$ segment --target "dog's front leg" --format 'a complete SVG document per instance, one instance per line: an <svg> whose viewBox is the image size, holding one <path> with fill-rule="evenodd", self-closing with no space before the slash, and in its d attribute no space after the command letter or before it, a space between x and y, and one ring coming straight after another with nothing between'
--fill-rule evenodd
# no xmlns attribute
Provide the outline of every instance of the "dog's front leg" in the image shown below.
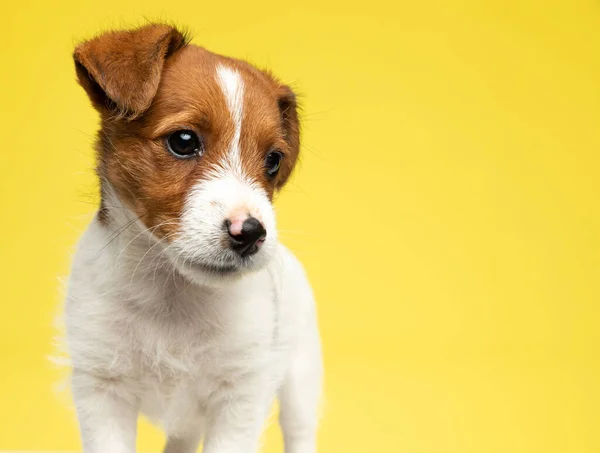
<svg viewBox="0 0 600 453"><path fill-rule="evenodd" d="M258 450L259 441L264 422L274 396L268 390L267 383L252 379L233 386L229 384L223 386L213 394L208 409L208 423L203 453L254 453Z"/></svg>
<svg viewBox="0 0 600 453"><path fill-rule="evenodd" d="M88 373L75 370L72 378L73 396L77 410L84 453L135 453L136 435L138 408L138 401L132 391L118 378L102 378Z"/></svg>

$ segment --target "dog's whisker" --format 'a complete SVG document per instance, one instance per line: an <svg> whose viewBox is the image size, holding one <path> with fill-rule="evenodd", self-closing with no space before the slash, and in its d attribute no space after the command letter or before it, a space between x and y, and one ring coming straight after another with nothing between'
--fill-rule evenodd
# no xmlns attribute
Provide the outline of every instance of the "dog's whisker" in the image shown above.
<svg viewBox="0 0 600 453"><path fill-rule="evenodd" d="M168 224L175 224L175 222L170 221L166 221L158 224L154 226L143 229L130 240L123 248L119 253L115 261L117 264L122 255L129 246L139 237L144 234L148 233L152 234L159 228ZM153 248L152 246L150 250Z"/></svg>
<svg viewBox="0 0 600 453"><path fill-rule="evenodd" d="M103 251L115 240L128 228L133 225L133 224L145 216L143 214L131 220L123 226L110 236L109 241L98 251L98 255Z"/></svg>
<svg viewBox="0 0 600 453"><path fill-rule="evenodd" d="M156 243L150 247L148 249L142 256L138 261L138 262L134 270L133 270L130 282L130 287L133 283L133 280L139 267L147 255L156 247L160 245L163 241L168 240L169 236L173 236L175 233L170 234L172 235L167 235L160 239L161 240L156 241ZM148 266L153 262L151 261Z"/></svg>

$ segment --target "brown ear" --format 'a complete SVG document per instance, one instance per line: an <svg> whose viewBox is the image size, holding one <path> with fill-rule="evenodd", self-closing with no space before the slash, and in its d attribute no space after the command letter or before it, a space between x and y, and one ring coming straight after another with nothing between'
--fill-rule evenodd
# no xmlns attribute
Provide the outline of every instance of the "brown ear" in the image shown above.
<svg viewBox="0 0 600 453"><path fill-rule="evenodd" d="M290 149L292 159L288 159L288 165L285 165L281 170L277 185L279 189L285 184L291 173L299 153L300 141L300 127L298 115L298 108L296 96L289 86L281 85L278 90L278 103L285 140L288 144Z"/></svg>
<svg viewBox="0 0 600 453"><path fill-rule="evenodd" d="M159 24L152 24L133 30L108 32L81 44L75 50L73 55L79 82L86 91L95 107L102 113L109 113L134 119L148 109L157 91L166 57L187 44L186 39L182 33L170 26Z"/></svg>

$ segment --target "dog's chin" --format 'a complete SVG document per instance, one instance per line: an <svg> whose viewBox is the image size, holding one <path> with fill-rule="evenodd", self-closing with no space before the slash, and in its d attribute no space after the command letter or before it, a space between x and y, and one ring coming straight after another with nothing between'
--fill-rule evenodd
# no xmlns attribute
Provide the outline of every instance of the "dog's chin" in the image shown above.
<svg viewBox="0 0 600 453"><path fill-rule="evenodd" d="M219 262L209 262L205 260L174 260L174 264L178 271L186 278L192 282L202 286L215 287L222 287L239 280L247 275L260 270L265 267L270 258L267 254L260 251L257 256L249 259L241 259L225 263Z"/></svg>

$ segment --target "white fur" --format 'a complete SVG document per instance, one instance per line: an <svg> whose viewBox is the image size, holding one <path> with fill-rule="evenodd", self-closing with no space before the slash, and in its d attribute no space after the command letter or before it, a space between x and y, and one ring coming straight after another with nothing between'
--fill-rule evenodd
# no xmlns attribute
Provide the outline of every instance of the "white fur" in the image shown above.
<svg viewBox="0 0 600 453"><path fill-rule="evenodd" d="M215 285L219 281L227 284L232 278L239 278L240 274L265 266L277 249L277 236L273 208L265 192L260 186L238 177L231 170L221 170L209 179L200 182L191 190L181 219L182 229L169 248L170 255L177 264L180 271L198 283ZM259 253L243 259L233 251L222 244L223 239L226 235L223 222L238 210L260 220L268 233ZM230 275L218 275L198 269L198 265L233 267L238 271Z"/></svg>
<svg viewBox="0 0 600 453"><path fill-rule="evenodd" d="M226 100L227 106L232 118L234 126L234 134L227 156L228 161L232 168L239 174L241 174L240 143L243 113L244 89L244 84L241 75L236 71L220 64L217 68L217 80L224 94Z"/></svg>
<svg viewBox="0 0 600 453"><path fill-rule="evenodd" d="M166 453L192 453L204 437L204 453L248 453L257 451L262 426L275 396L280 397L282 425L287 453L314 453L318 401L321 385L320 345L312 293L301 266L290 252L272 238L266 259L254 268L226 281L216 279L213 286L207 274L200 278L200 283L179 271L168 251L171 247L156 239L119 201L118 197L109 191L112 225L107 227L95 219L80 241L70 278L66 309L66 324L73 369L72 388L78 412L85 453L133 453L135 449L136 418L140 412L163 427L168 437ZM247 192L242 184L236 193L228 181L212 181L194 191L186 216L193 219L222 184L225 188L219 201L225 205ZM180 245L185 248L195 234L204 235L201 222ZM263 195L251 189L246 193L259 205L266 203ZM270 224L274 219L262 219Z"/></svg>
<svg viewBox="0 0 600 453"><path fill-rule="evenodd" d="M110 224L94 220L80 240L70 276L65 317L69 350L73 367L72 386L85 453L135 453L136 419L141 412L162 426L168 437L165 453L193 453L204 438L204 453L252 453L257 450L263 423L275 396L279 395L286 453L315 453L316 445L317 407L321 386L321 356L313 296L301 265L277 240L273 208L264 190L244 175L240 154L244 85L239 73L220 65L216 74L233 120L234 133L226 159L189 192L175 237L159 239L122 202L106 181L104 188L105 203L110 213ZM266 240L256 255L242 258L229 249L224 220L240 210L261 220L267 231Z"/></svg>

